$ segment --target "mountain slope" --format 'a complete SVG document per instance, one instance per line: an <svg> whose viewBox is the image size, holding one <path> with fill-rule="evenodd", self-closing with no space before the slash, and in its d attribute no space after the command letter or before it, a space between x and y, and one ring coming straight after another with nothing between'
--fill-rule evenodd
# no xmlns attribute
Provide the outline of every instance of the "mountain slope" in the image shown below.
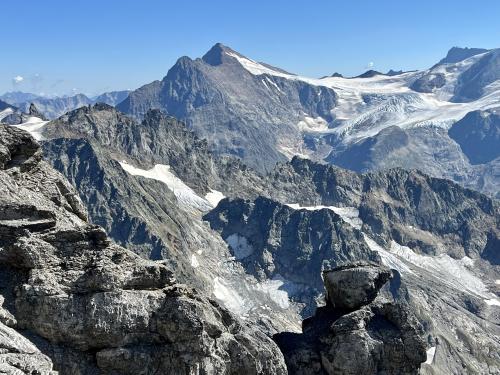
<svg viewBox="0 0 500 375"><path fill-rule="evenodd" d="M113 91L104 93L99 95L92 98L93 103L104 103L109 105L114 106L118 104L124 100L129 95L130 91L128 90L124 90L120 91Z"/></svg>
<svg viewBox="0 0 500 375"><path fill-rule="evenodd" d="M20 92L13 92L4 94L0 98L5 98L5 101L27 113L31 105L34 104L43 116L49 119L54 119L68 112L81 107L97 103L103 103L114 106L125 99L128 95L130 91L125 90L117 91L107 92L94 97L90 98L83 94L79 94L71 96L55 97L45 97L33 94Z"/></svg>
<svg viewBox="0 0 500 375"><path fill-rule="evenodd" d="M464 60L470 57L487 52L487 49L479 48L467 48L453 47L448 51L447 56L439 61L437 65L444 64L452 63L456 63Z"/></svg>
<svg viewBox="0 0 500 375"><path fill-rule="evenodd" d="M500 157L500 118L499 109L493 109L486 111L476 111L468 113L464 118L457 122L449 129L448 133L460 146L463 152L473 164L484 164Z"/></svg>
<svg viewBox="0 0 500 375"><path fill-rule="evenodd" d="M256 62L218 43L201 59L181 58L161 81L156 81L132 92L126 100L116 107L140 119L150 108L159 108L184 121L201 137L206 138L216 153L235 155L260 171L269 171L276 162L297 155L335 163L340 153L347 155L352 154L362 141L375 137L385 129L396 126L406 132L419 134L412 142L414 150L425 151L433 141L432 136L438 133L440 147L446 155L442 158L424 155L426 162L417 164L425 172L438 177L451 178L465 186L475 187L494 195L499 192L492 166L484 164L478 167L469 165L461 149L456 152L456 143L446 135L446 130L469 113L478 110L485 111L500 106L500 91L497 61L498 50L468 49L452 48L444 59L428 70L389 75L372 73L353 78L345 78L338 75L316 79L295 75L263 63ZM409 153L396 156L391 151L386 158L380 153L381 160L367 160L366 167L377 169L386 165L404 167L414 163Z"/></svg>
<svg viewBox="0 0 500 375"><path fill-rule="evenodd" d="M282 71L255 63L227 47L217 43L202 59L192 60L186 57L180 58L163 79L152 83L132 92L126 100L117 106L119 110L141 118L149 108L159 108L185 122L200 136L207 139L218 153L234 155L241 158L248 164L262 170L269 170L276 161L282 161L290 148L302 142L299 126L322 128L330 117L330 110L335 106L336 96L334 91L325 87L312 85L300 80L289 80L279 76ZM243 64L253 64L264 67L262 75L251 74ZM278 73L273 75L266 71Z"/></svg>
<svg viewBox="0 0 500 375"><path fill-rule="evenodd" d="M73 109L88 105L93 101L83 94L78 94L73 96L65 97L47 98L41 97L33 99L27 102L17 103L20 109L27 112L31 103L35 104L36 106L47 118L52 119L56 118Z"/></svg>
<svg viewBox="0 0 500 375"><path fill-rule="evenodd" d="M269 175L268 190L274 201L258 198L254 201L224 200L205 217L224 237L246 269L261 276L296 269L280 279L292 297L305 302L303 291L313 292L318 281L312 277L318 271L342 265L345 260L344 256L379 261L399 273L401 279L395 283L400 288L403 282L407 290L392 294L396 299L408 303L424 327L427 343L427 360L421 371L425 374L469 373L480 374L493 371L498 361L492 353L498 345L498 310L500 305L498 288L500 239L500 207L497 202L449 181L428 177L417 171L405 171L398 169L361 175L305 160L295 159ZM363 240L342 246L342 241L330 233L339 233L339 218L351 231L340 230L340 238L344 240L359 238ZM302 287L292 289L297 282Z"/></svg>

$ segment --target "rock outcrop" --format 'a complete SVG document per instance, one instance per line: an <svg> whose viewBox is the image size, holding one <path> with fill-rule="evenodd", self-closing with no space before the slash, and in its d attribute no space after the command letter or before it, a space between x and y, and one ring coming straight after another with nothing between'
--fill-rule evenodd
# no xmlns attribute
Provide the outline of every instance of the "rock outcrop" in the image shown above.
<svg viewBox="0 0 500 375"><path fill-rule="evenodd" d="M463 152L468 158L472 164L482 164L487 163L495 159L500 158L500 108L495 108L485 111L476 111L470 112L462 119L454 124L448 131L449 136L455 140L460 146Z"/></svg>
<svg viewBox="0 0 500 375"><path fill-rule="evenodd" d="M42 120L46 121L47 119L38 109L34 103L31 103L28 109L28 115L31 116L39 118Z"/></svg>
<svg viewBox="0 0 500 375"><path fill-rule="evenodd" d="M380 290L392 276L392 272L387 268L371 263L359 262L324 272L325 286L327 291L326 306L319 308L314 316L304 321L302 334L283 333L274 337L283 350L289 373L298 374L361 375L383 374L391 375L418 374L421 365L426 359L425 344L421 338L422 328L407 306L393 301L389 293L379 294Z"/></svg>
<svg viewBox="0 0 500 375"><path fill-rule="evenodd" d="M3 335L0 369L15 367L19 374L48 373L55 370L63 374L146 374L153 373L198 374L251 374L255 373L278 374L286 373L281 353L275 344L261 332L240 322L224 308L190 288L175 282L170 271L160 262L148 261L112 243L101 228L88 223L86 212L76 193L59 173L42 161L39 145L25 132L9 127L0 126L0 291L4 301L0 316Z"/></svg>

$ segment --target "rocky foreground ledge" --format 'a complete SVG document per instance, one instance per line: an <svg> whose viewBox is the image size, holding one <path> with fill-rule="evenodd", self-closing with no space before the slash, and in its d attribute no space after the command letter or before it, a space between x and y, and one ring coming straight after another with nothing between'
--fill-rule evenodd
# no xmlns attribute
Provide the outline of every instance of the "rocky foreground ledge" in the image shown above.
<svg viewBox="0 0 500 375"><path fill-rule="evenodd" d="M76 193L62 176L42 161L40 147L26 132L0 125L0 289L2 304L0 311L0 373L13 374L61 374L255 374L283 374L287 373L281 352L273 341L261 332L241 323L225 309L212 300L183 285L177 284L163 264L146 260L110 242L102 229L88 223L86 213Z"/></svg>
<svg viewBox="0 0 500 375"><path fill-rule="evenodd" d="M326 272L323 276L327 293L327 305L303 323L304 334L283 333L275 337L276 343L249 323L243 323L215 301L176 281L163 264L146 260L112 243L100 227L89 224L86 212L77 194L62 176L42 161L40 147L26 132L0 125L0 374L68 374L72 375L109 374L374 374L416 374L425 357L425 347L419 336L419 325L408 309L385 298L380 290L391 283L392 271L372 263L356 263Z"/></svg>

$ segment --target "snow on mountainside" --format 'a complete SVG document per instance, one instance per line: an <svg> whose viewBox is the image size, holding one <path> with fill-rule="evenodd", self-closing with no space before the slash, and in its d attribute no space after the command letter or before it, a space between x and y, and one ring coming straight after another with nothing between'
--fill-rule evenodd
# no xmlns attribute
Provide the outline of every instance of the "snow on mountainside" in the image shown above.
<svg viewBox="0 0 500 375"><path fill-rule="evenodd" d="M488 85L486 89L486 95L476 101L465 103L453 103L449 101L453 96L453 92L456 86L458 77L485 56L487 52L467 58L456 63L447 63L438 65L424 72L408 72L396 76L378 75L367 78L326 77L317 79L288 74L275 70L238 54L229 52L228 55L236 59L246 70L255 75L267 74L292 80L300 80L312 85L323 86L333 89L339 96L338 105L330 111L336 120L330 128L323 131L336 133L356 139L375 134L382 129L394 125L405 127L437 125L447 127L464 116L469 112L480 109L487 109L500 105L500 82ZM441 75L445 77L445 84L429 93L422 93L414 91L410 87L412 83L423 76ZM369 122L373 130L365 133L364 128L356 125ZM382 112L384 117L379 117Z"/></svg>
<svg viewBox="0 0 500 375"><path fill-rule="evenodd" d="M182 205L186 208L195 208L203 211L207 211L213 208L212 204L207 200L200 197L188 186L171 172L169 166L157 164L151 170L144 170L133 166L124 161L119 163L122 168L128 173L135 176L140 176L160 181L167 185L167 187L171 190Z"/></svg>
<svg viewBox="0 0 500 375"><path fill-rule="evenodd" d="M397 126L405 132L419 133L416 137L408 135L412 139L414 151L420 153L425 162L418 167L437 177L445 177L493 195L500 194L499 182L495 173L497 161L477 167L472 165L453 139L447 136L448 129L471 112L490 110L500 106L500 50L466 49L454 48L439 63L424 71L402 72L398 74L365 74L350 79L337 74L321 78L311 78L293 74L267 64L255 61L221 44L216 44L203 58L193 59L182 56L161 81L155 81L130 93L129 97L117 106L119 110L141 119L149 108L158 108L185 122L198 135L206 139L217 153L240 157L249 166L266 171L270 170L276 162L296 156L335 163L340 153L348 152L362 141L378 136L383 130ZM402 155L399 149L380 160L369 164L371 169L381 169L387 166L413 167L408 153ZM433 153L432 142L440 143ZM356 169L344 162L343 167Z"/></svg>
<svg viewBox="0 0 500 375"><path fill-rule="evenodd" d="M35 139L39 141L43 139L42 132L44 126L50 121L46 121L41 119L37 117L29 117L27 121L23 123L16 125L12 125L15 127L26 131L32 135Z"/></svg>
<svg viewBox="0 0 500 375"><path fill-rule="evenodd" d="M469 137L468 144L459 144L448 135L448 130L457 122L474 112L487 113L498 110L500 106L500 50L464 49L453 48L445 59L428 70L391 75L376 74L347 78L337 75L315 79L291 74L249 59L237 53L226 52L251 74L268 80L270 76L289 81L300 81L308 84L333 90L337 97L336 105L329 110L331 118L306 116L296 125L303 137L303 141L281 142L278 148L288 158L298 155L316 160L324 160L357 171L377 170L391 167L418 168L434 176L452 179L466 186L500 197L500 179L497 171L500 160L494 159L477 166L473 155L467 154L466 150L481 148L482 140ZM500 148L497 138L490 140L494 148ZM403 133L385 131L396 127ZM407 137L406 143L400 144L402 134ZM470 126L479 128L483 125L478 122ZM364 159L363 168L359 165L359 159ZM378 144L382 138L384 146Z"/></svg>

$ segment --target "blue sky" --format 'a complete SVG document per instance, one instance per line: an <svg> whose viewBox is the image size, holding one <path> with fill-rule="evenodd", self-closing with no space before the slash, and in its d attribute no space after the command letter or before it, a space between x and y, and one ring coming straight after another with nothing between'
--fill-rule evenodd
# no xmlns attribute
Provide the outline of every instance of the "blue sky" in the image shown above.
<svg viewBox="0 0 500 375"><path fill-rule="evenodd" d="M117 89L133 89L156 79L161 79L180 56L201 57L215 42L221 42L249 57L307 76L323 76L337 71L345 75L356 75L366 70L371 62L376 70L401 69L422 69L434 65L451 46L500 47L500 0L412 1L353 0L347 1L321 0L296 1L266 0L240 1L236 0L176 1L144 0L140 1L118 0L83 1L39 0L6 1L2 5L2 57L0 61L0 92L17 90L55 94L68 94L73 90L90 94Z"/></svg>

